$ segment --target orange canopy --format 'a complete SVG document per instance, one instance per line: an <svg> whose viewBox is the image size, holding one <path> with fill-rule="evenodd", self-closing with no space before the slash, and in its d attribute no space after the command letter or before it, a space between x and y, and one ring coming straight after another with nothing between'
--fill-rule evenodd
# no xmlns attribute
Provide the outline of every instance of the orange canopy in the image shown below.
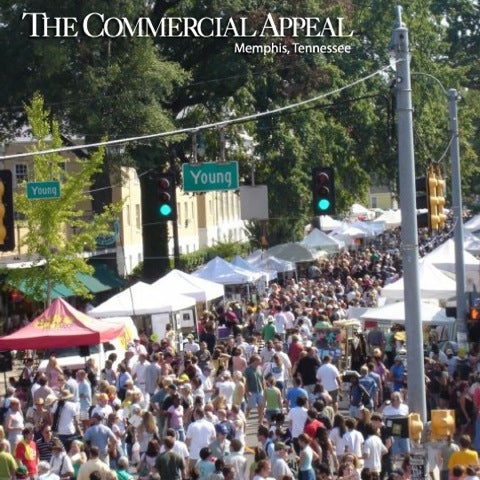
<svg viewBox="0 0 480 480"><path fill-rule="evenodd" d="M50 349L74 346L92 345L109 341L120 336L124 331L125 327L122 323L116 324L111 322L107 323L89 316L73 307L61 298L56 298L48 308L28 325L13 333L0 339L0 351L35 349Z"/></svg>

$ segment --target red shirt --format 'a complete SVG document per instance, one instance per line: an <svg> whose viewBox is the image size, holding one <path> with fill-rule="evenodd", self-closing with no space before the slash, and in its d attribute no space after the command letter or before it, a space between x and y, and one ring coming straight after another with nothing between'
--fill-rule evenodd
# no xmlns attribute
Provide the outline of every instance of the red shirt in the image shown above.
<svg viewBox="0 0 480 480"><path fill-rule="evenodd" d="M30 476L36 476L38 472L37 471L37 466L39 461L39 457L37 445L35 441L26 442L27 441L23 440L16 445L14 453L14 457L26 467ZM31 452L31 459L27 459L25 442L30 448Z"/></svg>
<svg viewBox="0 0 480 480"><path fill-rule="evenodd" d="M301 342L297 341L298 342L292 342L290 345L288 353L292 365L294 365L298 360L300 356L300 354L303 350L303 346Z"/></svg>
<svg viewBox="0 0 480 480"><path fill-rule="evenodd" d="M313 439L316 437L316 433L319 427L324 427L324 424L320 421L316 419L313 420L308 422L304 428L304 433L308 435L309 437Z"/></svg>

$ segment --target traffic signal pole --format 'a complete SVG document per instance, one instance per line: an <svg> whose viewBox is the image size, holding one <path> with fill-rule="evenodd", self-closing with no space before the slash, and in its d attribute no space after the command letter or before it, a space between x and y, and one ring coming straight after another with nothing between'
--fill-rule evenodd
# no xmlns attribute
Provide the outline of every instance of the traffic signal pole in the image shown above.
<svg viewBox="0 0 480 480"><path fill-rule="evenodd" d="M464 258L464 241L463 218L462 214L463 210L461 188L461 177L459 147L459 135L457 119L457 102L459 97L456 89L449 89L447 93L448 98L449 110L450 131L452 138L450 146L451 163L452 205L454 228L456 287L456 308L457 330L457 340L460 347L466 348L468 344L468 334L466 320L466 290Z"/></svg>
<svg viewBox="0 0 480 480"><path fill-rule="evenodd" d="M402 215L401 228L401 247L404 275L405 322L407 339L408 401L410 412L418 412L423 423L427 421L423 342L418 262L419 256L416 209L415 174L411 85L410 68L410 56L408 30L402 22L401 15L401 7L397 5L395 25L393 32L393 45L396 57L396 110L398 122L398 147L400 202Z"/></svg>

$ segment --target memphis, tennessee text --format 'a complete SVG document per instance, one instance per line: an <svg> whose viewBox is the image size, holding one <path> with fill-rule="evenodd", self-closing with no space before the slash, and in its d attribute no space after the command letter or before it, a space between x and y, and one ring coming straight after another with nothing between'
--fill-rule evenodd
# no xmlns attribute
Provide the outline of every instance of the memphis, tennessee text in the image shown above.
<svg viewBox="0 0 480 480"><path fill-rule="evenodd" d="M350 54L352 48L350 44L330 45L308 45L296 42L289 45L286 45L280 42L261 45L253 45L245 43L237 42L234 45L234 53L249 54L261 54L265 55L274 54L324 54L343 53Z"/></svg>

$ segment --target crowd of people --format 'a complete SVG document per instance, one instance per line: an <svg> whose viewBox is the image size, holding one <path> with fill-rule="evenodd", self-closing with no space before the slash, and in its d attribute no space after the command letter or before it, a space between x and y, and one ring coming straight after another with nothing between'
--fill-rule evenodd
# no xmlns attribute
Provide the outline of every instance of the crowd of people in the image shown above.
<svg viewBox="0 0 480 480"><path fill-rule="evenodd" d="M74 372L61 368L55 355L51 355L45 372L34 371L32 358L27 358L20 378L9 387L0 412L3 427L0 431L0 480L14 477L47 480L130 480L133 475L141 479L260 480L273 479L410 480L409 439L391 430L389 419L408 416L404 335L397 325L388 330L352 331L347 358L340 359L321 349L325 333L333 329L335 320L347 319L349 306L374 306L383 286L401 275L400 253L387 238L384 245L340 253L318 263L306 278L270 285L267 294L256 302L241 304L233 302L204 311L195 332L189 335L180 350L175 330L169 325L162 339L141 334L128 347L123 359L111 354L101 370L90 358L83 369ZM480 450L480 423L475 419L480 403L479 351L474 345L469 352L441 351L434 331L426 338L425 364L428 407L454 409L457 415L457 434L429 450L429 472L440 471L441 479L466 478L479 465L476 450ZM257 423L257 441L247 444L247 424ZM219 339L219 326L229 333ZM342 387L347 381L350 386L346 392Z"/></svg>

